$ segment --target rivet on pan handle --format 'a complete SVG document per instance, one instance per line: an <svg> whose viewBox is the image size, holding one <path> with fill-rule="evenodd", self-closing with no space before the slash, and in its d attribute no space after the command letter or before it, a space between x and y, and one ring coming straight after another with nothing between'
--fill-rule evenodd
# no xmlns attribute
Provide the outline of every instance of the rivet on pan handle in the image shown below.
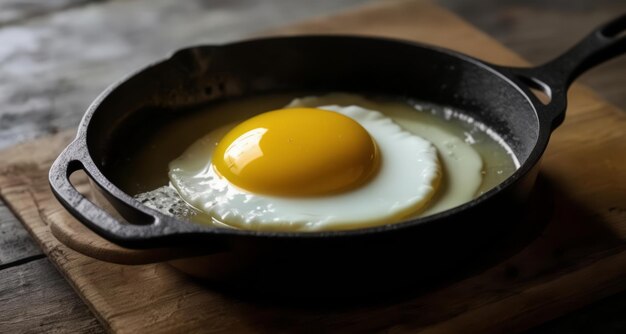
<svg viewBox="0 0 626 334"><path fill-rule="evenodd" d="M567 103L567 91L572 82L585 71L607 60L626 53L626 14L618 17L594 30L583 39L566 52L552 60L540 66L531 68L521 68L507 67L501 68L503 72L507 73L512 79L517 80L530 87L542 91L552 99L545 105L533 96L533 101L536 107L548 114L552 120L552 128L556 128L564 120Z"/></svg>

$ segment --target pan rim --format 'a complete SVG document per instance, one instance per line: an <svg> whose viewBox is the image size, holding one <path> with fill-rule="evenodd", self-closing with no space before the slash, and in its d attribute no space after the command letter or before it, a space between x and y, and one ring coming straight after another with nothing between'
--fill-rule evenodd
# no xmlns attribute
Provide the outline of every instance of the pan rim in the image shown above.
<svg viewBox="0 0 626 334"><path fill-rule="evenodd" d="M528 89L514 78L503 71L501 67L450 49L423 43L393 38L372 36L335 34L329 35L310 34L312 35L281 36L247 39L231 43L202 45L191 46L177 50L167 57L130 73L104 90L88 107L79 124L75 141L79 141L79 149L83 154L85 171L98 186L109 194L131 207L157 218L156 224L171 225L174 230L171 234L179 236L186 235L205 234L268 238L289 238L308 239L352 237L366 236L396 231L418 226L429 225L466 211L483 204L493 197L510 188L532 170L538 163L547 147L551 132L548 116L540 112L530 96ZM429 50L445 54L476 66L502 80L517 91L525 100L537 118L538 130L534 145L528 156L513 173L502 182L490 190L468 202L441 212L426 216L383 225L357 229L302 232L258 231L205 226L166 215L142 204L111 182L94 160L89 149L88 136L90 122L102 103L119 87L132 78L151 68L173 60L176 55L182 52L199 48L222 48L271 40L294 39L312 39L314 38L337 39L355 39L397 43ZM159 238L159 236L150 236L150 238Z"/></svg>

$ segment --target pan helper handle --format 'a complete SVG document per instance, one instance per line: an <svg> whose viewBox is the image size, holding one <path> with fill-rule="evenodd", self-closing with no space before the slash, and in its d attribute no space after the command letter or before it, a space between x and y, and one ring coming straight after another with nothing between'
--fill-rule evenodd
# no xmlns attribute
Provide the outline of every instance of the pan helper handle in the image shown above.
<svg viewBox="0 0 626 334"><path fill-rule="evenodd" d="M69 179L69 175L81 169L93 180L102 179L97 168L84 157L87 151L85 144L79 140L75 140L64 150L52 165L49 174L49 182L53 193L63 206L88 227L105 238L119 245L135 248L150 247L152 239L168 237L173 238L183 238L184 236L175 235L170 227L174 224L183 224L174 220L166 222L162 221L163 217L155 212L147 211L138 203L133 203L136 215L145 217L148 221L141 224L132 224L121 221L92 202L77 190ZM191 231L202 228L188 223L185 228ZM128 196L119 191L111 196Z"/></svg>

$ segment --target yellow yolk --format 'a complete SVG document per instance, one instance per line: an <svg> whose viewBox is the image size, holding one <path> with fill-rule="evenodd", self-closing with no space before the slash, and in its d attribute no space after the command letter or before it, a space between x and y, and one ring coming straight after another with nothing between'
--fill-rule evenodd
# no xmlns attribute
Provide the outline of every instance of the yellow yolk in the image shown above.
<svg viewBox="0 0 626 334"><path fill-rule="evenodd" d="M216 171L231 183L252 193L282 196L308 196L332 194L356 188L369 180L378 169L380 159L376 144L369 134L359 123L348 117L335 112L311 108L291 108L267 112L244 121L225 135L214 151L212 161Z"/></svg>

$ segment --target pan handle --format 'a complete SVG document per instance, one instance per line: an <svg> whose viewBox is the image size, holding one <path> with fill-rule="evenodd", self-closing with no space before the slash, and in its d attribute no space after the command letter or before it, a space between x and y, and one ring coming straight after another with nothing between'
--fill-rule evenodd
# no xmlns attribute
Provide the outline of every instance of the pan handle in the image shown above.
<svg viewBox="0 0 626 334"><path fill-rule="evenodd" d="M585 71L610 59L626 53L626 13L596 29L567 51L554 59L540 66L529 68L523 68L509 67L504 70L527 86L542 91L550 98L550 102L544 104L533 96L533 102L540 110L544 110L551 117L553 129L562 123L565 116L565 111L567 104L567 91L572 82Z"/></svg>
<svg viewBox="0 0 626 334"><path fill-rule="evenodd" d="M144 224L133 224L121 221L93 203L77 190L69 180L70 175L76 171L83 170L88 176L94 180L93 171L83 162L89 160L84 157L88 152L81 141L77 139L70 144L59 156L52 165L49 174L49 182L53 193L62 205L75 217L98 234L119 245L134 248L141 248L152 247L162 239L184 239L185 232L193 232L202 227L189 224L183 228L172 229L172 224L180 224L174 219L165 221L157 214L141 209L139 203L132 212L137 212ZM204 252L209 253L213 251L213 247L206 247ZM172 230L180 230L180 233L172 234Z"/></svg>

